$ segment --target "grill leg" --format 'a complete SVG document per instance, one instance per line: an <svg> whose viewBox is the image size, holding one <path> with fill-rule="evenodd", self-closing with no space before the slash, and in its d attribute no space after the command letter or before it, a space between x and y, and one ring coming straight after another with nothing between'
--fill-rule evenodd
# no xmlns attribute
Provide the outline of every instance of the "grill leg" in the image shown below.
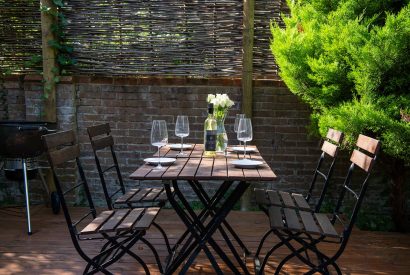
<svg viewBox="0 0 410 275"><path fill-rule="evenodd" d="M22 160L23 167L24 183L25 191L26 209L27 220L28 230L28 235L31 235L32 233L30 217L30 212L29 195L28 184L27 171L26 160L24 157Z"/></svg>

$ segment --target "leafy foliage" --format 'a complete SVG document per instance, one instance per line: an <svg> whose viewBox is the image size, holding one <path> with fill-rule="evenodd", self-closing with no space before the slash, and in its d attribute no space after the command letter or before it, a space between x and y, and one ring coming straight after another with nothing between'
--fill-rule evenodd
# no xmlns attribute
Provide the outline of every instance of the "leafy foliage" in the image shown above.
<svg viewBox="0 0 410 275"><path fill-rule="evenodd" d="M271 49L281 70L280 75L292 92L299 96L313 108L311 128L325 136L329 126L343 131L346 135L345 144L352 147L359 133L364 133L381 139L383 151L389 155L410 162L410 124L402 118L403 114L410 114L410 0L384 0L379 1L367 0L360 1L352 0L310 0L300 1L288 1L292 16L284 18L286 28L282 29L277 25L271 24L272 37Z"/></svg>

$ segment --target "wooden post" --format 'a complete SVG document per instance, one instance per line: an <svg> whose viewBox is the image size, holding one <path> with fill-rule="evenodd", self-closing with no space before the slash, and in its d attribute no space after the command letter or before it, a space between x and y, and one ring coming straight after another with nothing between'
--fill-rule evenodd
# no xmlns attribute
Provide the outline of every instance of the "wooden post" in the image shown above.
<svg viewBox="0 0 410 275"><path fill-rule="evenodd" d="M242 81L242 111L247 117L252 118L252 98L253 82L252 84L253 76L253 52L254 30L254 0L244 0L243 7L243 58Z"/></svg>
<svg viewBox="0 0 410 275"><path fill-rule="evenodd" d="M252 118L253 90L253 52L254 30L254 0L244 0L243 7L243 58L242 81L242 111L248 118ZM248 189L243 195L241 199L241 210L246 211L250 209L250 203L252 195L252 188L248 188Z"/></svg>
<svg viewBox="0 0 410 275"><path fill-rule="evenodd" d="M55 17L48 12L42 11L41 14L42 43L43 68L44 90L44 111L42 117L45 121L50 122L56 122L56 84L54 80L55 76L56 60L56 50L48 45L49 41L55 39L52 30L52 26L56 21ZM57 10L52 0L40 0L41 7L46 8L50 8L52 13L56 15Z"/></svg>

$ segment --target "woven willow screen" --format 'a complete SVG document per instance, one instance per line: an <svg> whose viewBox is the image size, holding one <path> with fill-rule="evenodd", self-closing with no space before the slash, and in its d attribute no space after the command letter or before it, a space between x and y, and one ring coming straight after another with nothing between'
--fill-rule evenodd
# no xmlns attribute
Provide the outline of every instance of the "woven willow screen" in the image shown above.
<svg viewBox="0 0 410 275"><path fill-rule="evenodd" d="M243 0L123 0L119 1L109 0L71 0L66 2L66 6L63 11L68 20L67 39L74 46L74 58L79 62L70 70L74 74L109 75L150 75L206 77L234 77L242 75L242 38ZM255 17L254 68L255 77L270 78L277 76L277 68L269 48L270 33L269 28L270 20L278 21L286 0L255 0ZM41 45L40 28L40 17L37 6L29 4L37 1L18 0L10 2L27 3L21 14L0 14L1 22L6 22L8 16L19 17L12 22L17 29L24 30L28 26L36 31L35 35L30 32L24 34L22 39L13 40L13 35L2 27L0 40L7 37L7 54L0 53L0 57L11 63L26 59ZM32 42L27 39L38 39Z"/></svg>
<svg viewBox="0 0 410 275"><path fill-rule="evenodd" d="M41 55L41 47L42 43L41 36L40 5L40 1L20 0L0 0L0 74L10 71L33 71L35 68L29 68L24 66L24 61L29 61L31 57Z"/></svg>

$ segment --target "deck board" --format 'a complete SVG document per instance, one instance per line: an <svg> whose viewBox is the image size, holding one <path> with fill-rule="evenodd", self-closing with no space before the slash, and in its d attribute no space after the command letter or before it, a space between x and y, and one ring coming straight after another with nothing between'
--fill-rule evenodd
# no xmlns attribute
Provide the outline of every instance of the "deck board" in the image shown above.
<svg viewBox="0 0 410 275"><path fill-rule="evenodd" d="M53 215L50 209L43 206L33 206L32 211L33 236L27 236L24 216L16 217L1 211L0 220L0 274L82 274L85 264L75 250L70 239L63 215ZM344 274L409 274L410 265L410 234L361 231L355 228L346 250L338 262ZM268 227L269 221L262 212L242 212L234 211L227 217L231 224L252 252L256 250L259 240ZM170 243L175 243L177 237L181 235L184 227L173 210L166 210L159 212L158 222L170 235ZM113 265L109 270L117 274L142 274L142 269L130 256L125 256L120 262ZM205 255L201 253L187 274L216 274ZM139 243L132 249L145 260L153 274L159 274L155 261L146 246ZM155 229L151 228L147 233L146 238L158 247L160 257L164 260L166 252L159 234ZM307 270L300 262L296 261L284 268L288 274L301 274ZM271 259L270 264L277 264L287 251L286 249L279 249ZM84 244L87 250L97 252L99 246L95 244ZM251 258L247 262L251 274L254 274ZM225 274L230 274L224 264L220 265ZM74 212L79 218L81 208L75 208ZM222 243L221 238L219 234L214 237L217 242ZM327 243L324 247L326 251L331 251L331 246ZM266 274L273 274L273 269L269 266ZM226 250L226 245L222 244L222 248Z"/></svg>

